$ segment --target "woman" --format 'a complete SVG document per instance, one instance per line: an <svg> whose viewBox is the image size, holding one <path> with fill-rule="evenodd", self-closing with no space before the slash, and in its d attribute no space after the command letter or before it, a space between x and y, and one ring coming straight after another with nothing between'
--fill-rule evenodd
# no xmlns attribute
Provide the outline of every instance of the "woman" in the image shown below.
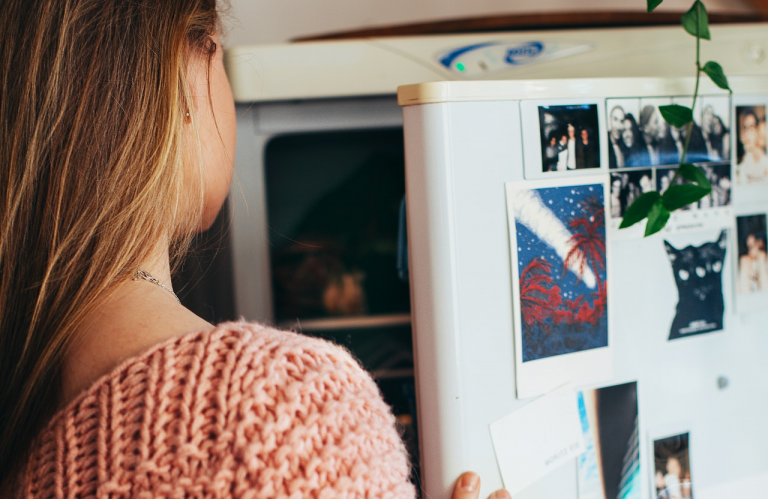
<svg viewBox="0 0 768 499"><path fill-rule="evenodd" d="M0 15L0 158L1 226L0 239L0 467L0 497L66 497L413 497L407 460L392 417L372 380L346 352L328 343L248 323L210 325L181 306L169 285L171 269L194 233L210 226L224 201L232 175L235 139L235 107L223 67L215 0L6 0ZM457 482L455 498L477 498L477 476L469 473Z"/></svg>
<svg viewBox="0 0 768 499"><path fill-rule="evenodd" d="M634 117L631 113L627 113L623 122L623 128L621 136L624 148L625 161L626 167L650 166L650 159L647 146L639 127Z"/></svg>
<svg viewBox="0 0 768 499"><path fill-rule="evenodd" d="M567 123L566 129L567 131L567 139L564 146L567 153L565 163L567 170L573 170L577 168L577 159L576 154L577 144L576 131L575 126L571 123Z"/></svg>
<svg viewBox="0 0 768 499"><path fill-rule="evenodd" d="M720 116L715 115L713 118L711 131L710 135L710 139L713 144L715 155L719 157L724 161L730 158L730 134L728 129L724 124Z"/></svg>
<svg viewBox="0 0 768 499"><path fill-rule="evenodd" d="M622 137L624 126L625 114L624 109L620 106L615 106L610 110L609 121L609 144L608 148L609 154L609 168L623 168L626 166L625 161L625 148L622 142Z"/></svg>
<svg viewBox="0 0 768 499"><path fill-rule="evenodd" d="M716 115L712 106L706 106L702 112L702 117L701 132L707 152L707 161L716 162L724 161L728 159L730 140L729 134L720 117Z"/></svg>
<svg viewBox="0 0 768 499"><path fill-rule="evenodd" d="M611 213L611 218L615 219L623 216L626 210L626 204L625 206L626 197L623 195L624 193L623 179L626 179L626 174L618 173L611 173L610 201Z"/></svg>
<svg viewBox="0 0 768 499"><path fill-rule="evenodd" d="M600 168L599 152L594 141L590 141L591 134L591 130L585 127L580 129L579 134L579 139L576 150L577 154L576 169L593 168Z"/></svg>
<svg viewBox="0 0 768 499"><path fill-rule="evenodd" d="M751 233L747 235L745 242L746 252L739 257L739 278L737 290L740 294L747 294L756 293L764 291L768 288L768 254L766 254L764 240Z"/></svg>
<svg viewBox="0 0 768 499"><path fill-rule="evenodd" d="M568 170L568 159L569 151L568 147L569 141L568 136L564 133L562 133L559 140L558 145L558 158L556 166L556 170L561 172Z"/></svg>
<svg viewBox="0 0 768 499"><path fill-rule="evenodd" d="M558 146L556 134L552 133L549 138L549 144L545 148L544 154L543 169L544 172L555 171L557 170L557 166L560 149Z"/></svg>
<svg viewBox="0 0 768 499"><path fill-rule="evenodd" d="M735 178L737 184L746 184L764 181L768 176L768 159L764 142L764 130L761 130L761 121L754 110L750 107L745 107L740 110L738 117L739 132L738 137L739 144L738 159Z"/></svg>

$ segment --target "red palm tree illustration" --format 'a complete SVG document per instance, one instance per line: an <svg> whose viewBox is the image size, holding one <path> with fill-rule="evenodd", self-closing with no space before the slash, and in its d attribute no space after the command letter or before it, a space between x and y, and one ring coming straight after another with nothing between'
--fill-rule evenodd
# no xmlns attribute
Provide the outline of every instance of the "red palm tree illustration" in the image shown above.
<svg viewBox="0 0 768 499"><path fill-rule="evenodd" d="M595 222L601 225L604 223L604 205L597 195L592 194L588 196L579 203L589 218L594 218Z"/></svg>
<svg viewBox="0 0 768 499"><path fill-rule="evenodd" d="M555 285L551 275L551 264L541 257L535 257L522 271L520 277L520 297L523 320L529 325L541 324L545 325L546 321L551 318L553 313L560 307L562 300L559 287Z"/></svg>
<svg viewBox="0 0 768 499"><path fill-rule="evenodd" d="M565 273L570 266L577 266L579 279L583 275L588 263L594 272L598 287L598 292L603 292L603 284L600 278L599 271L605 269L605 236L601 230L604 226L604 208L598 198L593 195L584 199L581 203L584 216L572 219L568 225L574 231L570 239L571 247L564 260L563 270Z"/></svg>

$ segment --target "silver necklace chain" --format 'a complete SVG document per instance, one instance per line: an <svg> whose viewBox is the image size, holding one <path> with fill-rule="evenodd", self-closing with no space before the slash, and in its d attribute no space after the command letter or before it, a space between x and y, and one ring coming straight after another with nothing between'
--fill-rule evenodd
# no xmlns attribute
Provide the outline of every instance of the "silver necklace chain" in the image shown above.
<svg viewBox="0 0 768 499"><path fill-rule="evenodd" d="M174 291L170 288L161 283L160 281L144 270L138 269L134 275L133 280L144 280L156 285L167 291L173 295L180 304L180 300Z"/></svg>

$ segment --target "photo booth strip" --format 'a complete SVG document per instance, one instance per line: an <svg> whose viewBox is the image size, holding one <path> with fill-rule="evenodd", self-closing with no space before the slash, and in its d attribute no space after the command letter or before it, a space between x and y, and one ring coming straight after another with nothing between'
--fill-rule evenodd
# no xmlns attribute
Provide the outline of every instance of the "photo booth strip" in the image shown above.
<svg viewBox="0 0 768 499"><path fill-rule="evenodd" d="M673 103L691 106L691 96L657 98L627 98L606 100L606 140L608 153L610 197L609 203L611 215L608 223L610 237L618 239L644 237L645 220L624 231L618 229L625 211L640 194L654 190L663 194L674 176L680 157L684 136L673 137L677 132L664 122L659 113L659 106ZM705 96L698 98L694 113L694 130L686 161L695 163L703 169L713 188L712 194L697 202L673 213L664 230L666 234L709 229L728 225L732 213L730 208L733 198L730 157L731 153L731 99L727 96ZM647 145L653 140L657 141L654 148ZM657 130L659 135L653 139L653 130ZM679 177L676 183L683 183Z"/></svg>
<svg viewBox="0 0 768 499"><path fill-rule="evenodd" d="M713 191L701 200L672 213L669 220L662 233L667 235L672 234L730 227L733 219L733 184L731 180L731 166L729 162L711 163L699 165L710 182ZM608 223L609 238L614 239L631 239L644 237L645 220L628 229L618 229L626 208L642 193L653 190L663 194L672 181L677 170L677 167L657 167L649 169L625 169L612 171L609 175L610 196L609 201L611 216ZM649 190L648 179L653 179L653 184ZM680 184L684 182L679 176L675 183Z"/></svg>
<svg viewBox="0 0 768 499"><path fill-rule="evenodd" d="M685 130L678 130L665 122L660 114L659 107L668 104L677 104L690 107L692 102L692 96L645 99L608 99L606 103L607 119L608 164L610 170L652 167L669 167L678 165L685 142ZM728 161L730 157L730 98L722 96L703 96L697 100L693 113L694 121L691 138L686 156L686 162L699 164Z"/></svg>
<svg viewBox="0 0 768 499"><path fill-rule="evenodd" d="M605 243L605 182L602 176L510 183L506 184L509 228L513 273L516 376L518 398L528 398L545 393L565 383L580 385L602 381L611 377L613 371L609 321L610 305L607 295L607 247Z"/></svg>

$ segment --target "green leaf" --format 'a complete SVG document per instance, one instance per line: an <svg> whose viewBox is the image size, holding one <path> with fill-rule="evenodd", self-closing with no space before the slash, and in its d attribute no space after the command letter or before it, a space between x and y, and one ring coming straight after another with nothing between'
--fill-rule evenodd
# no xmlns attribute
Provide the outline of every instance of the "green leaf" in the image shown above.
<svg viewBox="0 0 768 499"><path fill-rule="evenodd" d="M622 221L619 227L621 229L629 227L639 222L647 217L650 209L661 197L658 192L653 191L645 193L640 196L627 208Z"/></svg>
<svg viewBox="0 0 768 499"><path fill-rule="evenodd" d="M682 17L682 25L685 30L686 31L693 36L697 36L702 39L709 40L711 39L708 25L708 17L706 9L704 5L700 0L696 0L690 10L685 13Z"/></svg>
<svg viewBox="0 0 768 499"><path fill-rule="evenodd" d="M700 187L711 190L711 185L702 169L689 163L685 163L680 166L679 169L680 176L696 184Z"/></svg>
<svg viewBox="0 0 768 499"><path fill-rule="evenodd" d="M671 212L677 210L697 201L708 195L712 190L691 184L683 184L681 185L674 185L669 187L662 196L661 201L666 209Z"/></svg>
<svg viewBox="0 0 768 499"><path fill-rule="evenodd" d="M663 229L667 222L670 216L670 212L663 206L661 199L659 199L652 206L648 214L648 220L644 236L647 237L656 233Z"/></svg>
<svg viewBox="0 0 768 499"><path fill-rule="evenodd" d="M649 13L651 12L662 3L663 0L647 0L647 12Z"/></svg>
<svg viewBox="0 0 768 499"><path fill-rule="evenodd" d="M693 120L693 114L690 108L676 104L668 105L659 106L659 109L665 121L676 128L681 128Z"/></svg>
<svg viewBox="0 0 768 499"><path fill-rule="evenodd" d="M731 91L729 87L728 81L726 76L720 64L713 61L708 61L701 69L709 76L713 83L719 87L719 88Z"/></svg>

